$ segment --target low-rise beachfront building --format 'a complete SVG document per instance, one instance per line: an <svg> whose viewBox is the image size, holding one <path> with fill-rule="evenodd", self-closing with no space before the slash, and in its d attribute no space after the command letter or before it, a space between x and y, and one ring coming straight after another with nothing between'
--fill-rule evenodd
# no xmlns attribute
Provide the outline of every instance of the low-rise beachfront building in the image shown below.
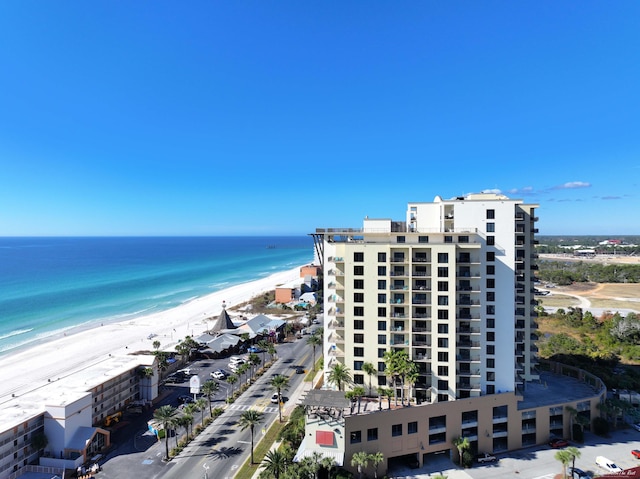
<svg viewBox="0 0 640 479"><path fill-rule="evenodd" d="M574 388L582 394L574 398L555 396L551 402L535 403L535 391L543 384L552 385L552 376L543 382L537 354L537 329L534 290L536 205L491 193L481 193L444 200L438 196L431 203L409 202L404 220L364 218L363 228L321 228L311 235L324 272L324 384L330 388L329 375L336 364L348 367L355 386L390 389L394 396L409 398L411 406L345 416L345 465L349 467L351 454L360 450L381 450L389 461L411 458L422 463L429 455L449 451L454 437L468 436L474 450L495 453L546 442L552 434L567 435L566 404L591 417L606 392L598 378L591 378L586 388ZM387 374L389 354L400 354L413 369L411 382L398 380L401 374Z"/></svg>
<svg viewBox="0 0 640 479"><path fill-rule="evenodd" d="M19 477L24 472L31 470L61 475L64 469L74 469L96 457L110 447L110 431L104 427L106 419L115 416L118 420L125 407L135 401L142 404L150 404L158 395L159 377L157 359L154 355L141 354L137 355L110 356L62 377L50 378L45 382L7 384L7 391L15 391L8 395L0 397L0 479Z"/></svg>

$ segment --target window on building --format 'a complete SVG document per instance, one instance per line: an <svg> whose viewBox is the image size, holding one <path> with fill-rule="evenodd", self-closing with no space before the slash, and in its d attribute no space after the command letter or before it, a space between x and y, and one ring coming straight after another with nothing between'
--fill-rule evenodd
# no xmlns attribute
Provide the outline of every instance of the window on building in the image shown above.
<svg viewBox="0 0 640 479"><path fill-rule="evenodd" d="M493 278L487 278L486 281L487 288L495 288L495 279Z"/></svg>
<svg viewBox="0 0 640 479"><path fill-rule="evenodd" d="M392 436L394 437L401 436L402 434L402 424L395 424L393 425L392 426Z"/></svg>
<svg viewBox="0 0 640 479"><path fill-rule="evenodd" d="M360 265L356 265L355 267L354 265L354 275L357 276L363 276L364 274L364 266Z"/></svg>
<svg viewBox="0 0 640 479"><path fill-rule="evenodd" d="M469 236L463 235L462 235L458 237L458 243L469 243Z"/></svg>
<svg viewBox="0 0 640 479"><path fill-rule="evenodd" d="M361 431L352 431L350 434L350 443L353 444L360 443L362 440Z"/></svg>
<svg viewBox="0 0 640 479"><path fill-rule="evenodd" d="M379 345L383 344L387 344L387 339L386 335L378 335L378 343Z"/></svg>
<svg viewBox="0 0 640 479"><path fill-rule="evenodd" d="M444 252L446 253L438 253L438 262L441 263L448 263L448 253Z"/></svg>
<svg viewBox="0 0 640 479"><path fill-rule="evenodd" d="M486 380L491 382L495 381L495 372L492 371L488 371L486 374Z"/></svg>
<svg viewBox="0 0 640 479"><path fill-rule="evenodd" d="M487 223L486 224L486 232L495 232L495 223L489 222Z"/></svg>
<svg viewBox="0 0 640 479"><path fill-rule="evenodd" d="M408 434L416 434L418 431L418 422L416 421L412 421L414 422L409 422L407 425L407 430Z"/></svg>
<svg viewBox="0 0 640 479"><path fill-rule="evenodd" d="M447 391L449 387L449 382L446 380L438 380L438 390L441 391Z"/></svg>
<svg viewBox="0 0 640 479"><path fill-rule="evenodd" d="M438 277L448 277L448 267L438 267L437 274L438 272Z"/></svg>
<svg viewBox="0 0 640 479"><path fill-rule="evenodd" d="M359 306L355 306L357 307L354 307L354 316L360 316L358 317L364 316L364 308Z"/></svg>
<svg viewBox="0 0 640 479"><path fill-rule="evenodd" d="M397 243L405 243L405 236L398 236L397 239Z"/></svg>
<svg viewBox="0 0 640 479"><path fill-rule="evenodd" d="M438 352L437 355L438 361L443 362L447 362L449 359L449 354L448 352L440 351L442 352Z"/></svg>
<svg viewBox="0 0 640 479"><path fill-rule="evenodd" d="M353 378L354 384L359 385L364 385L364 375L362 374L353 374Z"/></svg>
<svg viewBox="0 0 640 479"><path fill-rule="evenodd" d="M492 246L495 245L495 236L489 235L487 235L486 238L486 243L488 246Z"/></svg>
<svg viewBox="0 0 640 479"><path fill-rule="evenodd" d="M387 284L386 280L378 280L378 289L381 290L386 290L387 288Z"/></svg>
<svg viewBox="0 0 640 479"><path fill-rule="evenodd" d="M486 300L492 302L496 301L495 300L495 292L493 291L487 291L486 294Z"/></svg>
<svg viewBox="0 0 640 479"><path fill-rule="evenodd" d="M378 307L378 317L385 317L387 316L387 312L386 307Z"/></svg>
<svg viewBox="0 0 640 479"><path fill-rule="evenodd" d="M486 314L493 315L495 314L495 305L486 305Z"/></svg>
<svg viewBox="0 0 640 479"><path fill-rule="evenodd" d="M439 310L438 309L437 314L438 319L447 319L449 318L449 314L448 310Z"/></svg>
<svg viewBox="0 0 640 479"><path fill-rule="evenodd" d="M495 368L495 358L487 358L486 361L486 367L491 369Z"/></svg>
<svg viewBox="0 0 640 479"><path fill-rule="evenodd" d="M386 349L384 348L378 348L378 358L383 358L386 351Z"/></svg>
<svg viewBox="0 0 640 479"><path fill-rule="evenodd" d="M354 343L359 344L365 343L364 342L364 334L359 333L355 333L354 336L354 340L353 338Z"/></svg>
<svg viewBox="0 0 640 479"><path fill-rule="evenodd" d="M438 281L438 291L445 292L449 290L448 287L448 282L446 281Z"/></svg>
<svg viewBox="0 0 640 479"><path fill-rule="evenodd" d="M362 347L354 347L354 356L357 357L363 357L364 355L364 348Z"/></svg>
<svg viewBox="0 0 640 479"><path fill-rule="evenodd" d="M441 376L445 377L449 375L449 370L448 366L438 366L438 376Z"/></svg>
<svg viewBox="0 0 640 479"><path fill-rule="evenodd" d="M439 338L438 337L437 342L438 347L443 348L447 348L448 346L448 338Z"/></svg>
<svg viewBox="0 0 640 479"><path fill-rule="evenodd" d="M449 304L448 299L449 299L448 296L443 295L439 295L438 298L438 305L440 305L445 306Z"/></svg>
<svg viewBox="0 0 640 479"><path fill-rule="evenodd" d="M448 334L448 324L438 324L437 329L438 329L438 333L443 334Z"/></svg>
<svg viewBox="0 0 640 479"><path fill-rule="evenodd" d="M493 345L487 345L486 348L486 353L489 355L494 355L495 353L495 346Z"/></svg>
<svg viewBox="0 0 640 479"><path fill-rule="evenodd" d="M362 252L354 252L354 262L363 262L364 260L364 253Z"/></svg>
<svg viewBox="0 0 640 479"><path fill-rule="evenodd" d="M386 262L386 252L378 252L378 262Z"/></svg>
<svg viewBox="0 0 640 479"><path fill-rule="evenodd" d="M453 241L453 237L451 236L446 235L445 237L444 235L444 242L447 243L452 243Z"/></svg>
<svg viewBox="0 0 640 479"><path fill-rule="evenodd" d="M418 242L421 243L428 243L429 241L429 240L428 236L419 236L418 238Z"/></svg>
<svg viewBox="0 0 640 479"><path fill-rule="evenodd" d="M486 340L490 342L494 342L495 340L495 332L493 331L487 331L486 334Z"/></svg>
<svg viewBox="0 0 640 479"><path fill-rule="evenodd" d="M495 265L487 265L486 268L486 274L489 275L494 275L495 273Z"/></svg>
<svg viewBox="0 0 640 479"><path fill-rule="evenodd" d="M387 329L387 322L385 321L378 321L378 330L381 331L386 331Z"/></svg>
<svg viewBox="0 0 640 479"><path fill-rule="evenodd" d="M378 293L378 303L381 304L386 304L387 300L387 295L384 293Z"/></svg>
<svg viewBox="0 0 640 479"><path fill-rule="evenodd" d="M367 430L367 441L373 441L378 440L378 428L372 428Z"/></svg>
<svg viewBox="0 0 640 479"><path fill-rule="evenodd" d="M495 318L487 318L486 320L486 324L487 328L495 328Z"/></svg>
<svg viewBox="0 0 640 479"><path fill-rule="evenodd" d="M486 212L486 219L495 219L495 210L493 209L487 209Z"/></svg>
<svg viewBox="0 0 640 479"><path fill-rule="evenodd" d="M363 366L363 364L364 362L360 360L356 360L353 364L354 371L361 371Z"/></svg>
<svg viewBox="0 0 640 479"><path fill-rule="evenodd" d="M355 330L363 330L364 328L364 321L362 320L354 320L354 321L353 325Z"/></svg>
<svg viewBox="0 0 640 479"><path fill-rule="evenodd" d="M495 261L495 252L491 251L487 251L486 254L486 261L492 262Z"/></svg>
<svg viewBox="0 0 640 479"><path fill-rule="evenodd" d="M378 266L378 275L381 276L386 276L386 266Z"/></svg>
<svg viewBox="0 0 640 479"><path fill-rule="evenodd" d="M378 362L378 369L377 367L378 372L383 373L386 369L386 363L382 361L380 362Z"/></svg>
<svg viewBox="0 0 640 479"><path fill-rule="evenodd" d="M364 302L364 293L359 292L355 292L354 295L354 302L360 303Z"/></svg>
<svg viewBox="0 0 640 479"><path fill-rule="evenodd" d="M495 385L491 384L487 384L486 388L487 394L495 394Z"/></svg>
<svg viewBox="0 0 640 479"><path fill-rule="evenodd" d="M364 280L362 279L355 279L354 282L354 289L364 289Z"/></svg>

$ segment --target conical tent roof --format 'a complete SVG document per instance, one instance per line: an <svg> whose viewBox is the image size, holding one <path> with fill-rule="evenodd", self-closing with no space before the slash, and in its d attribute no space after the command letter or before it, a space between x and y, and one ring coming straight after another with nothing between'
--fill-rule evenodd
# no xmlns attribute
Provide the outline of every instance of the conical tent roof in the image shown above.
<svg viewBox="0 0 640 479"><path fill-rule="evenodd" d="M236 328L227 312L223 304L223 308L221 313L217 320L213 326L210 330L210 332L219 332L227 330L232 330Z"/></svg>

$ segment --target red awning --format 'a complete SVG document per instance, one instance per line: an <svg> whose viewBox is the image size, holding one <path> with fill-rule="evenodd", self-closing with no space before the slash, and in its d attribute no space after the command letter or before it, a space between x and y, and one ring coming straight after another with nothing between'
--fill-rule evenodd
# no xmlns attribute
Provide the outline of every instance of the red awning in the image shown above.
<svg viewBox="0 0 640 479"><path fill-rule="evenodd" d="M316 444L324 446L334 446L334 431L321 431L317 430L316 433Z"/></svg>

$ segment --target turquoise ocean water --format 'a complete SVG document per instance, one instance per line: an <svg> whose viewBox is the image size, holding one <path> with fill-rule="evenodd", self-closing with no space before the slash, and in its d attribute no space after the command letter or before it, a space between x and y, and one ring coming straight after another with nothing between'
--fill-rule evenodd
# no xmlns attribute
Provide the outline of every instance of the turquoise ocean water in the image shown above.
<svg viewBox="0 0 640 479"><path fill-rule="evenodd" d="M118 321L169 309L199 297L239 284L254 280L313 261L313 242L309 236L295 237L137 237L79 238L0 238L0 354L6 354L16 348L34 345L66 330L101 322Z"/></svg>

